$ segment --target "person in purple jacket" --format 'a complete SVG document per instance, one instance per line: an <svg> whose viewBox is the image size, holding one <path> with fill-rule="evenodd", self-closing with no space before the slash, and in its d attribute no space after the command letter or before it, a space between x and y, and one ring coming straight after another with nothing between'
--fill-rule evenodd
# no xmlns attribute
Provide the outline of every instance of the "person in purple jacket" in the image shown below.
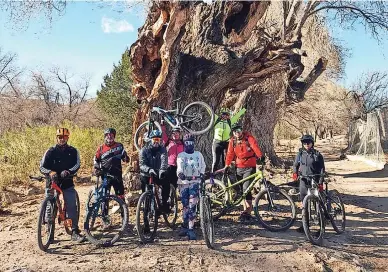
<svg viewBox="0 0 388 272"><path fill-rule="evenodd" d="M170 185L171 183L176 189L177 185L177 179L178 181L177 172L177 158L178 154L184 151L184 143L183 143L180 129L178 128L173 129L170 137L167 136L166 129L164 122L163 121L161 122L162 128L162 139L165 144L168 156L168 166L166 174L166 179L170 181Z"/></svg>

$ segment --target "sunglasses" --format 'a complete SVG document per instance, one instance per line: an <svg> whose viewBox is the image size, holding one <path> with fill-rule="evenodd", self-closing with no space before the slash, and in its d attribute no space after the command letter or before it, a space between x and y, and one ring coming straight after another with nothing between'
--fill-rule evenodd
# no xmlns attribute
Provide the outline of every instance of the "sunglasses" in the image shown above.
<svg viewBox="0 0 388 272"><path fill-rule="evenodd" d="M308 145L313 143L310 141L306 141L301 143L304 145Z"/></svg>
<svg viewBox="0 0 388 272"><path fill-rule="evenodd" d="M161 138L153 138L150 140L154 143L158 143L161 142Z"/></svg>
<svg viewBox="0 0 388 272"><path fill-rule="evenodd" d="M238 133L242 132L242 129L239 128L234 130L232 131Z"/></svg>
<svg viewBox="0 0 388 272"><path fill-rule="evenodd" d="M68 139L68 136L57 136L58 139Z"/></svg>

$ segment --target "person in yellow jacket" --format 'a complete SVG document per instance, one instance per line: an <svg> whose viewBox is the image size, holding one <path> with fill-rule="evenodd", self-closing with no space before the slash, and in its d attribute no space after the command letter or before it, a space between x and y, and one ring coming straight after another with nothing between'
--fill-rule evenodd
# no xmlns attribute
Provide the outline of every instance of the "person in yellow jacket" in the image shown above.
<svg viewBox="0 0 388 272"><path fill-rule="evenodd" d="M214 137L212 145L212 155L213 159L212 166L212 172L218 170L221 161L221 168L223 168L225 164L225 158L228 146L228 142L230 138L231 130L232 125L235 124L246 111L244 107L234 115L232 117L229 110L225 108L221 108L220 112L220 116L216 115L214 126Z"/></svg>

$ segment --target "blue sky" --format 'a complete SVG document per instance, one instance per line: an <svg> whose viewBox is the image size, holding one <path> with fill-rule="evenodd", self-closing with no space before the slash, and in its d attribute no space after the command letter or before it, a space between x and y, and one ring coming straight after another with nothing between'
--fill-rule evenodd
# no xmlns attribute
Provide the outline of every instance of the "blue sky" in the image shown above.
<svg viewBox="0 0 388 272"><path fill-rule="evenodd" d="M50 26L45 19L37 17L30 21L28 29L24 31L15 30L9 25L6 14L0 11L0 46L3 50L18 53L18 64L28 70L47 69L53 66L65 67L77 75L89 75L91 79L91 85L90 96L94 96L102 81L102 77L113 70L113 63L117 63L125 49L131 45L137 38L137 29L142 26L145 19L144 11L140 4L130 9L126 9L122 12L116 12L122 9L122 4L104 4L85 2L69 2L64 16L56 18ZM334 38L341 40L343 45L351 50L352 56L347 59L346 76L339 83L348 86L364 71L381 70L388 70L388 38L380 45L365 32L362 26L356 26L356 30L346 30L339 27L333 29Z"/></svg>

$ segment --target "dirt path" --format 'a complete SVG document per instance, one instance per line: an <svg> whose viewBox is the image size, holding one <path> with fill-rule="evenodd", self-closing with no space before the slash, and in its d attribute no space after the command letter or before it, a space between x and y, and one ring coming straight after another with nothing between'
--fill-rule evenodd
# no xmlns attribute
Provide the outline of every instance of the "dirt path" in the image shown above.
<svg viewBox="0 0 388 272"><path fill-rule="evenodd" d="M337 144L333 150L333 143L319 142L318 147L326 157L327 170L335 181L329 185L342 193L346 205L347 217L347 231L341 235L336 235L328 225L323 247L312 246L303 235L296 232L295 227L283 233L271 233L256 225L242 225L237 222L237 216L221 220L216 225L216 250L208 250L202 240L190 242L177 236L175 232L165 228L161 230L155 243L151 245L140 245L136 236L132 233L110 248L98 249L88 243L72 244L61 227L56 233L57 242L50 247L49 253L43 253L38 249L36 241L36 222L39 205L43 195L25 197L22 202L12 204L7 208L11 213L7 215L0 215L0 250L1 254L0 271L386 271L388 266L388 234L388 216L387 212L388 202L388 169L378 171L361 163L344 160L338 162L339 148ZM90 186L77 186L83 206ZM133 223L134 210L130 209L131 219ZM85 211L81 210L81 217Z"/></svg>

